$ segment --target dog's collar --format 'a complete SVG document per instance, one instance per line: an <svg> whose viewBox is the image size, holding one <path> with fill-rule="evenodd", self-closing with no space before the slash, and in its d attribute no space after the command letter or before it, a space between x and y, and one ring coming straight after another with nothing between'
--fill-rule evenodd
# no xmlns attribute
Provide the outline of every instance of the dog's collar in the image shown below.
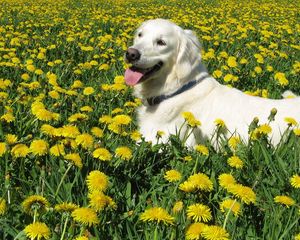
<svg viewBox="0 0 300 240"><path fill-rule="evenodd" d="M207 77L208 77L208 74L203 75L203 76L196 80L191 81L183 85L183 86L173 93L166 95L165 94L158 96L147 98L146 100L149 106L153 106L158 104L166 100L182 93L190 89L195 86Z"/></svg>

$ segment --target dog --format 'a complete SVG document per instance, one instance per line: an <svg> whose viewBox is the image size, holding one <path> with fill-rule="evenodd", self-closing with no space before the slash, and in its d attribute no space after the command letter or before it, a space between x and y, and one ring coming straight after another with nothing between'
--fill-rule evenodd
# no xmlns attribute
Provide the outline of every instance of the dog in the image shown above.
<svg viewBox="0 0 300 240"><path fill-rule="evenodd" d="M163 19L154 19L142 23L135 33L133 45L128 48L125 54L125 61L132 65L125 72L125 82L129 85L134 87L134 94L143 100L144 104L138 109L138 121L141 133L146 141L157 142L157 132L161 131L165 133L159 140L167 143L170 134L177 134L184 121L182 112L190 112L201 121L201 125L193 130L186 142L186 146L193 146L209 139L216 133L216 119L222 119L226 126L227 130L226 136L239 135L242 141L248 142L249 136L249 127L254 118L258 118L260 124L268 123L273 130L269 135L273 144L278 144L288 125L284 118L290 117L300 121L300 98L274 100L248 95L237 89L222 85L209 74L206 68L201 62L200 43L193 31L183 29L171 21ZM274 107L277 111L275 119L269 123L268 117Z"/></svg>

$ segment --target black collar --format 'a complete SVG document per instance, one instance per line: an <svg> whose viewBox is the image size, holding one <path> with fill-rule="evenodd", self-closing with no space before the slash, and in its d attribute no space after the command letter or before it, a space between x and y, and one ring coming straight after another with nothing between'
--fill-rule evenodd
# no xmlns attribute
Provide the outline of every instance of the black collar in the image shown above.
<svg viewBox="0 0 300 240"><path fill-rule="evenodd" d="M208 74L203 75L203 76L196 80L191 81L185 84L180 88L176 91L175 92L168 95L163 94L163 95L151 97L146 99L148 104L151 106L157 105L165 100L180 94L190 89L195 86L207 77L208 77Z"/></svg>

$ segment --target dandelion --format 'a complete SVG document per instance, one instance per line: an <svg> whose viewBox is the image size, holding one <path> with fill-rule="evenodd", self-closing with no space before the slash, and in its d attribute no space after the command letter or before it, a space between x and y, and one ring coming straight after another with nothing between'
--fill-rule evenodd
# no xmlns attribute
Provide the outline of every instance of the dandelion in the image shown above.
<svg viewBox="0 0 300 240"><path fill-rule="evenodd" d="M198 204L195 204L188 206L187 211L187 216L197 222L204 221L202 222L207 222L211 220L212 219L211 210L205 205L197 203Z"/></svg>
<svg viewBox="0 0 300 240"><path fill-rule="evenodd" d="M275 202L278 203L282 204L286 206L288 209L291 206L295 205L295 201L292 198L285 195L279 195L281 196L276 196L274 199Z"/></svg>
<svg viewBox="0 0 300 240"><path fill-rule="evenodd" d="M192 183L195 188L195 189L207 191L211 191L213 188L213 184L211 180L210 180L208 176L202 173L196 173L198 174L191 175L188 179L187 181L191 183Z"/></svg>
<svg viewBox="0 0 300 240"><path fill-rule="evenodd" d="M127 125L132 121L130 117L127 115L118 115L113 118L113 122L117 124L118 125Z"/></svg>
<svg viewBox="0 0 300 240"><path fill-rule="evenodd" d="M201 234L202 234L204 229L207 225L203 223L197 222L196 223L192 223L188 228L185 235L187 240L197 240L201 239Z"/></svg>
<svg viewBox="0 0 300 240"><path fill-rule="evenodd" d="M215 70L212 75L213 75L214 78L220 78L223 74L221 70Z"/></svg>
<svg viewBox="0 0 300 240"><path fill-rule="evenodd" d="M239 215L241 211L241 207L240 203L239 203L235 200L228 198L230 199L227 199L223 200L220 204L220 208L221 212L225 212L225 210L231 211L235 216L238 216Z"/></svg>
<svg viewBox="0 0 300 240"><path fill-rule="evenodd" d="M78 236L80 237L76 237L75 240L89 240L89 238L85 236Z"/></svg>
<svg viewBox="0 0 300 240"><path fill-rule="evenodd" d="M80 207L79 206L73 203L63 202L64 203L57 204L54 206L54 210L58 212L67 212L71 213L72 212L76 209Z"/></svg>
<svg viewBox="0 0 300 240"><path fill-rule="evenodd" d="M89 149L93 147L94 140L92 136L91 135L87 133L82 133L84 134L77 135L75 139L76 143L79 145L80 145L85 149Z"/></svg>
<svg viewBox="0 0 300 240"><path fill-rule="evenodd" d="M130 160L132 157L132 150L130 148L123 146L124 147L119 147L115 150L116 156L124 160Z"/></svg>
<svg viewBox="0 0 300 240"><path fill-rule="evenodd" d="M233 156L229 158L228 158L227 162L230 166L235 168L240 169L243 167L243 162L239 157L234 155L235 156Z"/></svg>
<svg viewBox="0 0 300 240"><path fill-rule="evenodd" d="M24 210L27 214L32 214L33 212L33 210L36 206L40 211L44 211L49 207L49 203L48 201L45 197L38 195L32 195L28 197L22 202L22 206Z"/></svg>
<svg viewBox="0 0 300 240"><path fill-rule="evenodd" d="M34 239L40 240L41 239L50 239L51 232L50 231L50 230L45 223L39 222L35 222L25 227L24 231L27 237L33 240Z"/></svg>
<svg viewBox="0 0 300 240"><path fill-rule="evenodd" d="M5 199L0 197L0 216L5 214L6 208L6 200Z"/></svg>
<svg viewBox="0 0 300 240"><path fill-rule="evenodd" d="M196 117L192 114L194 113L188 112L183 112L182 115L183 117L186 121L189 126L193 128L201 125L201 122L195 118Z"/></svg>
<svg viewBox="0 0 300 240"><path fill-rule="evenodd" d="M192 156L185 156L183 159L184 161L189 162L193 160Z"/></svg>
<svg viewBox="0 0 300 240"><path fill-rule="evenodd" d="M72 122L87 120L88 118L89 117L85 114L81 113L76 113L72 115L68 118L68 119L69 122L74 123Z"/></svg>
<svg viewBox="0 0 300 240"><path fill-rule="evenodd" d="M141 133L140 132L136 130L137 131L133 131L130 135L130 138L134 141L139 141L141 138Z"/></svg>
<svg viewBox="0 0 300 240"><path fill-rule="evenodd" d="M185 192L192 192L196 190L196 187L195 186L192 182L186 181L184 182L179 185L179 189Z"/></svg>
<svg viewBox="0 0 300 240"><path fill-rule="evenodd" d="M38 140L33 140L30 145L30 153L31 151L34 155L41 156L46 155L48 151L48 143L45 141L41 139L36 139Z"/></svg>
<svg viewBox="0 0 300 240"><path fill-rule="evenodd" d="M7 150L6 143L2 142L0 142L0 157L2 157L5 153Z"/></svg>
<svg viewBox="0 0 300 240"><path fill-rule="evenodd" d="M242 200L245 204L255 203L256 199L256 195L252 189L248 187L244 186L240 184L232 184L228 186L227 190L234 195Z"/></svg>
<svg viewBox="0 0 300 240"><path fill-rule="evenodd" d="M164 177L167 181L172 182L178 181L180 180L182 176L181 173L176 170L172 169L173 170L166 171L165 175L164 176Z"/></svg>
<svg viewBox="0 0 300 240"><path fill-rule="evenodd" d="M108 176L103 173L103 172L96 170L94 170L89 173L87 177L87 184L89 191L104 191L107 189L108 185Z"/></svg>
<svg viewBox="0 0 300 240"><path fill-rule="evenodd" d="M276 74L275 72L274 79L278 81L278 82L281 86L285 86L288 85L289 82L284 73L280 72L277 72Z"/></svg>
<svg viewBox="0 0 300 240"><path fill-rule="evenodd" d="M294 175L290 178L290 182L293 187L296 188L300 188L300 176L296 174Z"/></svg>
<svg viewBox="0 0 300 240"><path fill-rule="evenodd" d="M300 136L300 128L294 128L293 131L296 136Z"/></svg>
<svg viewBox="0 0 300 240"><path fill-rule="evenodd" d="M237 146L241 141L239 137L237 136L233 136L228 140L228 144L229 146L232 150L236 150Z"/></svg>
<svg viewBox="0 0 300 240"><path fill-rule="evenodd" d="M174 221L174 217L168 214L168 212L164 209L160 207L154 207L144 211L140 216L140 219L145 222L150 221L156 222L159 223L161 222L165 224L169 224L173 225Z"/></svg>
<svg viewBox="0 0 300 240"><path fill-rule="evenodd" d="M218 177L219 183L222 188L228 189L232 184L236 184L236 180L234 178L231 174L227 174L226 173L222 174Z"/></svg>
<svg viewBox="0 0 300 240"><path fill-rule="evenodd" d="M93 157L103 161L110 161L112 159L112 155L111 154L107 149L103 148L97 148L97 149L93 151Z"/></svg>
<svg viewBox="0 0 300 240"><path fill-rule="evenodd" d="M29 154L30 150L25 144L19 144L15 145L11 150L11 154L14 155L12 156L17 158L20 157L25 157Z"/></svg>
<svg viewBox="0 0 300 240"><path fill-rule="evenodd" d="M95 92L94 88L90 87L86 87L85 89L84 87L83 94L84 95L88 95L86 96L93 94Z"/></svg>
<svg viewBox="0 0 300 240"><path fill-rule="evenodd" d="M284 117L284 121L290 126L297 126L298 124L298 123L294 118L290 117L286 117L285 119Z"/></svg>
<svg viewBox="0 0 300 240"><path fill-rule="evenodd" d="M195 148L196 151L201 154L205 156L208 156L209 155L209 151L207 147L203 145L196 145Z"/></svg>
<svg viewBox="0 0 300 240"><path fill-rule="evenodd" d="M103 130L97 127L93 127L91 130L91 133L95 136L99 138L103 137Z"/></svg>
<svg viewBox="0 0 300 240"><path fill-rule="evenodd" d="M79 154L77 153L68 153L70 154L66 154L64 157L65 160L67 160L73 164L80 169L82 168L83 164L82 165L82 160Z"/></svg>
<svg viewBox="0 0 300 240"><path fill-rule="evenodd" d="M225 122L221 119L215 119L214 123L215 123L216 126L222 128L226 127Z"/></svg>
<svg viewBox="0 0 300 240"><path fill-rule="evenodd" d="M49 151L51 155L58 157L58 156L65 155L64 146L63 144L57 144L53 146L52 146Z"/></svg>
<svg viewBox="0 0 300 240"><path fill-rule="evenodd" d="M99 122L101 123L105 123L108 124L113 122L113 118L112 117L107 115L103 115L103 116L99 118Z"/></svg>
<svg viewBox="0 0 300 240"><path fill-rule="evenodd" d="M177 213L181 211L183 208L183 202L182 201L179 201L175 202L175 203L172 209L173 214L174 213Z"/></svg>
<svg viewBox="0 0 300 240"><path fill-rule="evenodd" d="M77 127L75 126L70 125L66 125L62 127L63 128L58 131L60 131L60 135L64 137L71 138L76 138L80 133Z"/></svg>
<svg viewBox="0 0 300 240"><path fill-rule="evenodd" d="M16 135L12 134L7 134L6 136L5 134L5 139L6 143L10 145L14 144L18 141L18 137Z"/></svg>
<svg viewBox="0 0 300 240"><path fill-rule="evenodd" d="M72 216L76 222L77 222L84 225L90 226L95 225L99 223L99 220L96 213L93 209L85 207L75 209L72 213Z"/></svg>
<svg viewBox="0 0 300 240"><path fill-rule="evenodd" d="M237 65L236 57L230 56L227 60L227 62L228 66L233 68L236 67L237 67L238 63Z"/></svg>
<svg viewBox="0 0 300 240"><path fill-rule="evenodd" d="M229 240L229 235L226 230L221 227L217 226L206 226L203 230L202 235L205 239L210 240Z"/></svg>
<svg viewBox="0 0 300 240"><path fill-rule="evenodd" d="M300 234L299 232L296 236L295 234L294 240L300 240Z"/></svg>
<svg viewBox="0 0 300 240"><path fill-rule="evenodd" d="M101 211L109 204L109 200L107 196L101 191L96 191L94 190L88 194L89 202L89 206L95 210L97 212Z"/></svg>

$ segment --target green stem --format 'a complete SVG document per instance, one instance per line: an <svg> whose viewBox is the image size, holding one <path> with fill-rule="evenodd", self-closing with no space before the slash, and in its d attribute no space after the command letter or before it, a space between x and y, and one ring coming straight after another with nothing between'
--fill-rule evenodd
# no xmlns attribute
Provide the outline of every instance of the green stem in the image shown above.
<svg viewBox="0 0 300 240"><path fill-rule="evenodd" d="M226 229L226 225L230 214L232 211L232 209L234 205L236 202L236 201L235 199L231 206L226 215L225 220L223 225L223 229Z"/></svg>
<svg viewBox="0 0 300 240"><path fill-rule="evenodd" d="M156 225L154 233L154 237L153 240L158 240L158 235L157 226L159 225Z"/></svg>
<svg viewBox="0 0 300 240"><path fill-rule="evenodd" d="M64 180L72 166L71 163L62 177L60 182L55 193L55 199L57 195Z"/></svg>
<svg viewBox="0 0 300 240"><path fill-rule="evenodd" d="M62 234L60 240L63 240L64 238L64 237L66 230L67 225L69 217L69 215L67 215L64 225Z"/></svg>

